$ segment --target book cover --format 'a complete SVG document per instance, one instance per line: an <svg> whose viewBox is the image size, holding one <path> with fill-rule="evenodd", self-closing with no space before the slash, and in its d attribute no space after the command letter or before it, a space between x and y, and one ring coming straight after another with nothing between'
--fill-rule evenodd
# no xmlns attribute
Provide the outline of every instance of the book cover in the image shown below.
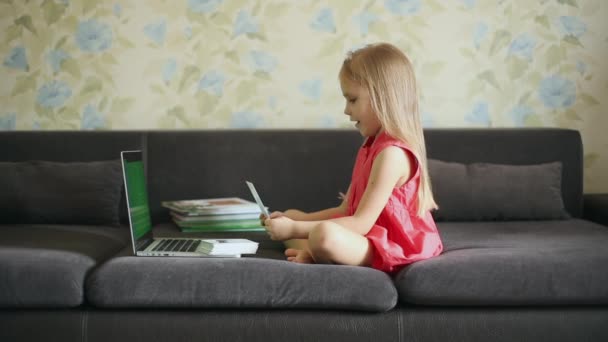
<svg viewBox="0 0 608 342"><path fill-rule="evenodd" d="M224 221L196 222L185 222L174 220L175 223L180 227L196 227L205 228L203 227L212 228L242 228L261 227L260 219L254 219L252 220L246 220Z"/></svg>
<svg viewBox="0 0 608 342"><path fill-rule="evenodd" d="M264 231L266 230L262 227L240 228L218 228L210 227L212 228L205 227L201 228L195 227L180 227L180 231L186 233L203 233L221 232L225 233L242 232L253 232Z"/></svg>
<svg viewBox="0 0 608 342"><path fill-rule="evenodd" d="M261 213L260 209L257 204L237 197L229 197L225 198L194 199L190 200L166 201L161 202L161 205L166 208L173 210L184 216L203 215L238 214L253 213Z"/></svg>
<svg viewBox="0 0 608 342"><path fill-rule="evenodd" d="M182 215L177 212L171 211L170 214L175 221L184 222L195 222L199 223L216 222L232 221L247 220L259 220L259 213L230 214L216 215Z"/></svg>
<svg viewBox="0 0 608 342"><path fill-rule="evenodd" d="M249 231L264 231L265 229L262 225L261 227L259 220L240 222L235 222L209 223L200 224L187 222L187 223L174 220L175 224L179 227L182 232L226 232Z"/></svg>

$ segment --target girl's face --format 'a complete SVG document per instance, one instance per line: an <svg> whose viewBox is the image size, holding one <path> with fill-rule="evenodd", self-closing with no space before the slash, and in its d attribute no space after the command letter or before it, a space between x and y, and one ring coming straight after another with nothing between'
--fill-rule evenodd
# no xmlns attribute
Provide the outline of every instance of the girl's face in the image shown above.
<svg viewBox="0 0 608 342"><path fill-rule="evenodd" d="M344 113L350 117L350 121L356 122L355 126L364 137L376 136L381 131L381 124L378 119L372 108L368 90L364 87L355 82L344 77L340 77L340 83L343 94L346 100L346 104Z"/></svg>

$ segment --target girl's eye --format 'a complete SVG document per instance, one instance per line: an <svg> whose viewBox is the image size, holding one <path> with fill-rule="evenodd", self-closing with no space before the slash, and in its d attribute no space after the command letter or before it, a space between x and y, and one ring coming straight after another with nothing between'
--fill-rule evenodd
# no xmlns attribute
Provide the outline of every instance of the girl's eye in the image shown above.
<svg viewBox="0 0 608 342"><path fill-rule="evenodd" d="M353 103L358 99L354 98L352 99L348 99L348 102Z"/></svg>

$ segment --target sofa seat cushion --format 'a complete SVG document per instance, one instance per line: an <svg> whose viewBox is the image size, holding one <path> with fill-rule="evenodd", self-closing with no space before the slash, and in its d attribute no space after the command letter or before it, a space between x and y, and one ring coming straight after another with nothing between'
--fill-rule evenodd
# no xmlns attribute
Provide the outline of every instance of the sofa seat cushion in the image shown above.
<svg viewBox="0 0 608 342"><path fill-rule="evenodd" d="M395 281L401 302L429 305L568 305L572 304L591 305L608 305L608 228L585 220L573 219L561 221L477 222L442 223L438 225L445 246L443 254L437 257L415 263L405 268L396 276Z"/></svg>
<svg viewBox="0 0 608 342"><path fill-rule="evenodd" d="M87 280L86 289L88 301L97 307L112 308L237 308L341 309L383 312L393 308L397 301L397 292L389 276L372 268L331 265L311 265L297 264L281 260L254 258L216 259L165 257L142 257L126 256L114 258L97 268Z"/></svg>
<svg viewBox="0 0 608 342"><path fill-rule="evenodd" d="M96 226L29 225L0 225L0 308L65 308L78 306L84 302L84 281L87 274L95 265L111 257L123 248L128 240L128 233L126 229Z"/></svg>

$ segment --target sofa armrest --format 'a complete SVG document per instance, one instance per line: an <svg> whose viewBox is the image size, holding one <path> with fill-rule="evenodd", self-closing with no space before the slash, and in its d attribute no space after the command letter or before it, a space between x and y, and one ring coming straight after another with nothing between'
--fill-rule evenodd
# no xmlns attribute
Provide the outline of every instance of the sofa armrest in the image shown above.
<svg viewBox="0 0 608 342"><path fill-rule="evenodd" d="M583 198L584 198L584 209L583 218L600 224L608 226L608 194L585 194Z"/></svg>

